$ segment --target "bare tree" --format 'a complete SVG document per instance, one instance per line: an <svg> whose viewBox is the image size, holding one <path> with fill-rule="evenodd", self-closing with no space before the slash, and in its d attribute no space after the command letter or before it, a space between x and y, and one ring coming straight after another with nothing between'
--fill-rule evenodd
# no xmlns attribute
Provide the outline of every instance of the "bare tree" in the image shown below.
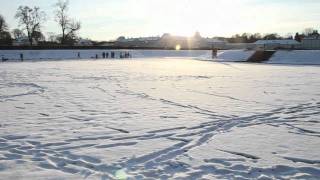
<svg viewBox="0 0 320 180"><path fill-rule="evenodd" d="M0 33L8 30L8 26L3 16L1 14L0 16Z"/></svg>
<svg viewBox="0 0 320 180"><path fill-rule="evenodd" d="M313 33L314 29L315 28L305 28L304 31L304 35L307 36L308 36Z"/></svg>
<svg viewBox="0 0 320 180"><path fill-rule="evenodd" d="M0 45L10 45L12 42L11 35L8 31L8 26L3 16L1 14L0 17Z"/></svg>
<svg viewBox="0 0 320 180"><path fill-rule="evenodd" d="M69 40L74 40L76 36L76 32L81 29L81 23L78 21L71 19L68 14L68 10L69 2L68 0L64 1L63 0L59 0L55 5L56 9L57 8L55 12L55 20L59 25L61 29L62 34L61 35L61 39L60 37L61 44L65 44L69 42L71 41Z"/></svg>
<svg viewBox="0 0 320 180"><path fill-rule="evenodd" d="M42 32L38 31L35 31L34 33L34 37L33 37L37 42L41 41L45 41L45 37Z"/></svg>
<svg viewBox="0 0 320 180"><path fill-rule="evenodd" d="M48 36L47 40L51 43L55 42L57 39L57 35L53 32L47 32L47 38Z"/></svg>
<svg viewBox="0 0 320 180"><path fill-rule="evenodd" d="M19 39L27 36L25 34L22 30L18 29L14 29L12 32L14 39Z"/></svg>
<svg viewBox="0 0 320 180"><path fill-rule="evenodd" d="M28 39L31 46L33 45L33 41L41 30L40 31L42 23L46 20L46 15L44 11L41 11L39 7L29 8L31 7L25 6L20 6L17 11L15 18L19 20L19 24L20 26L24 26L24 28L27 32Z"/></svg>

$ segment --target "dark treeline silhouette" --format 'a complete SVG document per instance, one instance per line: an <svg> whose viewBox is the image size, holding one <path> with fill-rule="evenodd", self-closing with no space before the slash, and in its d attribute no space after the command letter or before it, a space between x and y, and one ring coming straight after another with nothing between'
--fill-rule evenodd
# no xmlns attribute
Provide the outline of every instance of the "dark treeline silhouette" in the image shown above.
<svg viewBox="0 0 320 180"><path fill-rule="evenodd" d="M320 36L319 32L317 32L319 31L312 28L306 28L302 34L299 34L298 31L295 35L294 39L299 42L301 42L303 38L308 37L312 37L319 38Z"/></svg>
<svg viewBox="0 0 320 180"><path fill-rule="evenodd" d="M258 33L252 34L247 33L243 33L242 35L237 34L232 36L232 37L227 39L229 43L252 43L258 40L262 39L262 35Z"/></svg>
<svg viewBox="0 0 320 180"><path fill-rule="evenodd" d="M257 41L258 40L273 40L290 39L294 39L298 41L299 42L301 42L303 38L308 37L320 37L319 31L312 28L307 28L301 33L299 33L297 32L294 37L292 35L282 36L281 36L276 33L274 33L262 35L259 33L252 34L248 33L244 33L241 35L238 34L234 35L230 38L226 38L229 43L252 43Z"/></svg>
<svg viewBox="0 0 320 180"><path fill-rule="evenodd" d="M12 42L12 38L10 32L8 30L8 26L3 16L1 14L0 16L0 45L10 45Z"/></svg>
<svg viewBox="0 0 320 180"><path fill-rule="evenodd" d="M258 40L270 40L287 39L292 39L292 36L285 37L281 37L281 36L275 33L268 34L262 35L259 33L252 34L248 33L244 33L241 35L237 34L231 37L232 38L227 38L228 42L233 43L253 43L257 41Z"/></svg>

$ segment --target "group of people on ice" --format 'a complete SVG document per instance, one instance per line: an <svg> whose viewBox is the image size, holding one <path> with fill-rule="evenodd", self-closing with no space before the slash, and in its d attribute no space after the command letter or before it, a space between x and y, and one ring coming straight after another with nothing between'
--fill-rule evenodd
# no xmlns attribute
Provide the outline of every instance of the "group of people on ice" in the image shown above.
<svg viewBox="0 0 320 180"><path fill-rule="evenodd" d="M122 59L127 58L132 58L132 54L131 53L126 51L127 52L121 52L117 53L113 51L109 52L102 52L101 56L98 55L100 54L96 54L95 57L92 58L99 59L100 56L103 59L110 59L108 58L113 59L118 58ZM78 52L78 53L78 57L80 60L81 56L80 52Z"/></svg>

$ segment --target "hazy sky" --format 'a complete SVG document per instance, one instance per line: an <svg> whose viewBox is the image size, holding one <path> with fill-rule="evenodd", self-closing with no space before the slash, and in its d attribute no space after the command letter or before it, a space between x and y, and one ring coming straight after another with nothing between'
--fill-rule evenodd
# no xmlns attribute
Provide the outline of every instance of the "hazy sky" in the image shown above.
<svg viewBox="0 0 320 180"><path fill-rule="evenodd" d="M90 38L96 40L108 40L116 38L121 35L128 37L151 36L161 35L166 32L177 35L192 35L195 31L199 31L202 36L230 36L237 33L250 32L270 33L277 32L283 35L300 31L309 26L320 30L320 0L70 0L70 6L69 15L82 22L82 28L79 34L85 38ZM0 12L6 19L11 29L17 28L17 20L14 19L15 12L19 5L38 6L47 13L49 20L44 24L43 33L52 32L59 33L56 23L53 21L54 13L53 4L57 1L53 0L0 0Z"/></svg>

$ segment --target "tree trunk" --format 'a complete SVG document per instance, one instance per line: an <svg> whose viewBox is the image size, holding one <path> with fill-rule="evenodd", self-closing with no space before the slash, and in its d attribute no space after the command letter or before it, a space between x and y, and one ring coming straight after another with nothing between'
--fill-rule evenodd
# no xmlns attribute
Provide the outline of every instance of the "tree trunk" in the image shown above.
<svg viewBox="0 0 320 180"><path fill-rule="evenodd" d="M28 33L28 37L30 45L31 46L33 46L32 35L29 31Z"/></svg>
<svg viewBox="0 0 320 180"><path fill-rule="evenodd" d="M65 30L63 26L62 29L62 35L61 44L64 44L65 42Z"/></svg>

